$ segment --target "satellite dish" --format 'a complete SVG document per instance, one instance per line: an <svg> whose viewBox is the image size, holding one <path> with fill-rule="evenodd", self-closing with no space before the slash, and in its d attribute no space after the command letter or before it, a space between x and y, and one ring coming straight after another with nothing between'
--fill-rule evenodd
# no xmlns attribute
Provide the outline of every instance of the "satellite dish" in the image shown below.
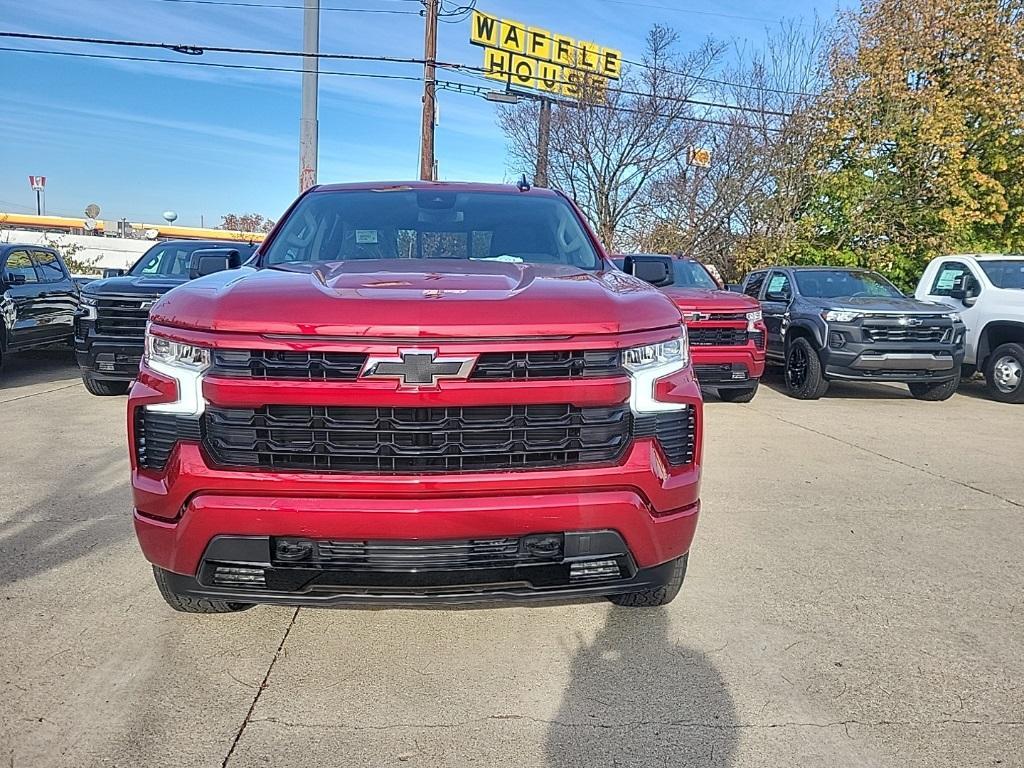
<svg viewBox="0 0 1024 768"><path fill-rule="evenodd" d="M162 216L168 223L172 223L178 218L178 214L172 210L168 210L163 212Z"/></svg>
<svg viewBox="0 0 1024 768"><path fill-rule="evenodd" d="M85 230L90 231L94 231L96 227L96 221L94 217L89 217L84 220L84 226Z"/></svg>
<svg viewBox="0 0 1024 768"><path fill-rule="evenodd" d="M85 209L85 214L89 219L94 220L99 216L100 211L100 207L94 203L90 203Z"/></svg>
<svg viewBox="0 0 1024 768"><path fill-rule="evenodd" d="M153 240L157 239L159 235L159 230L154 228L150 228L145 230L144 235L146 239Z"/></svg>

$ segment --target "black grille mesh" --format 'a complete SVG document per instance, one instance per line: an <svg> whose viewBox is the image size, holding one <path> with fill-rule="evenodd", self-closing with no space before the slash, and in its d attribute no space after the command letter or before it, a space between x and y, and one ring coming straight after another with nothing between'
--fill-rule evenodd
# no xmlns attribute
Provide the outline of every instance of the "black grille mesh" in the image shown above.
<svg viewBox="0 0 1024 768"><path fill-rule="evenodd" d="M695 455L696 425L696 418L694 409L688 405L685 409L648 414L642 414L634 417L634 434L638 437L648 436L656 438L670 463L675 466L692 463Z"/></svg>
<svg viewBox="0 0 1024 768"><path fill-rule="evenodd" d="M308 352L285 350L216 350L211 372L222 375L263 379L356 380L367 358L364 353Z"/></svg>
<svg viewBox="0 0 1024 768"><path fill-rule="evenodd" d="M688 333L690 344L694 346L725 346L746 345L748 337L746 327L742 328L688 327Z"/></svg>
<svg viewBox="0 0 1024 768"><path fill-rule="evenodd" d="M165 468L170 455L176 443L181 440L201 441L202 433L199 418L190 418L168 413L153 412L143 408L137 408L134 417L134 447L136 458L140 466L151 469L161 470Z"/></svg>
<svg viewBox="0 0 1024 768"><path fill-rule="evenodd" d="M544 405L425 408L295 406L268 405L257 409L206 409L204 445L215 463L228 466L315 471L376 472L430 472L514 469L610 462L618 458L629 444L630 416L628 406L584 408L561 404Z"/></svg>
<svg viewBox="0 0 1024 768"><path fill-rule="evenodd" d="M143 304L150 305L159 297L154 296L149 298L102 298L97 300L95 328L98 335L143 339L149 313L149 308L142 309Z"/></svg>
<svg viewBox="0 0 1024 768"><path fill-rule="evenodd" d="M577 350L575 351L486 353L480 355L470 378L477 380L503 380L559 378L605 377L625 374L621 364L620 353L616 350Z"/></svg>

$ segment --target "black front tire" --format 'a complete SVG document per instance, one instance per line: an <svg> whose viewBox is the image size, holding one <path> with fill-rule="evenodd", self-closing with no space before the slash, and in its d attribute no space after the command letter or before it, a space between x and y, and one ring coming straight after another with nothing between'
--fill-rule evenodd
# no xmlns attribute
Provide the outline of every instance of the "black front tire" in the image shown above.
<svg viewBox="0 0 1024 768"><path fill-rule="evenodd" d="M161 595L167 604L176 611L187 613L210 614L231 613L249 609L252 605L207 598L200 598L182 594L174 591L171 585L169 572L153 565L154 578Z"/></svg>
<svg viewBox="0 0 1024 768"><path fill-rule="evenodd" d="M85 388L92 394L98 396L115 396L127 394L131 386L131 382L105 380L97 379L88 374L83 373L82 378Z"/></svg>
<svg viewBox="0 0 1024 768"><path fill-rule="evenodd" d="M649 590L623 594L609 595L608 600L617 606L634 608L655 607L669 604L678 594L684 581L688 559L688 554L674 560L670 578L664 586Z"/></svg>
<svg viewBox="0 0 1024 768"><path fill-rule="evenodd" d="M738 403L748 403L754 398L758 390L759 382L755 380L752 387L744 388L720 388L718 391L719 398L725 402Z"/></svg>
<svg viewBox="0 0 1024 768"><path fill-rule="evenodd" d="M1007 343L996 348L987 359L985 366L985 377L991 397L1000 402L1017 404L1024 403L1024 345L1017 343Z"/></svg>
<svg viewBox="0 0 1024 768"><path fill-rule="evenodd" d="M788 346L786 354L785 373L785 381L788 393L794 398L802 400L816 400L823 396L829 388L829 383L824 377L824 370L817 352L806 337L797 337Z"/></svg>
<svg viewBox="0 0 1024 768"><path fill-rule="evenodd" d="M958 375L953 379L935 383L916 382L907 384L913 397L918 400L935 402L947 400L955 394L960 384L960 376Z"/></svg>

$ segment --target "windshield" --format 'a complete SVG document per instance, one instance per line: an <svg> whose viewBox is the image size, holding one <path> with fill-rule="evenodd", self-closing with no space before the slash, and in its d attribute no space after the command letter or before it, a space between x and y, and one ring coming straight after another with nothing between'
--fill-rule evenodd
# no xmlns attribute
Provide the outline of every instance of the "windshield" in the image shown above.
<svg viewBox="0 0 1024 768"><path fill-rule="evenodd" d="M672 258L673 273L671 286L717 290L718 286L705 267L700 263L684 259ZM616 257L612 260L621 271L625 269L625 257Z"/></svg>
<svg viewBox="0 0 1024 768"><path fill-rule="evenodd" d="M1011 289L1024 289L1024 258L1014 260L1003 260L993 261L979 260L979 264L991 282L998 288Z"/></svg>
<svg viewBox="0 0 1024 768"><path fill-rule="evenodd" d="M520 194L403 189L398 191L324 191L307 195L290 214L262 257L264 267L297 263L395 259L485 260L518 263L566 265L591 270L601 267L601 260L572 208L561 198Z"/></svg>
<svg viewBox="0 0 1024 768"><path fill-rule="evenodd" d="M872 272L822 269L823 270L795 270L796 281L800 294L809 298L831 298L874 297L897 298L904 296L896 287L882 277Z"/></svg>
<svg viewBox="0 0 1024 768"><path fill-rule="evenodd" d="M252 254L254 247L248 244L222 242L224 243L195 242L187 243L176 242L156 245L150 249L133 265L128 274L133 276L174 277L188 278L192 253L197 250L224 248L238 249L243 262Z"/></svg>

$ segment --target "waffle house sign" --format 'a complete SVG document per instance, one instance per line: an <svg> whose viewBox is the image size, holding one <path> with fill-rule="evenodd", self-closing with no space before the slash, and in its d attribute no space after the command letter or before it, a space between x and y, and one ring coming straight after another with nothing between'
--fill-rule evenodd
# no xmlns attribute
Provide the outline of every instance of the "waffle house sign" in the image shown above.
<svg viewBox="0 0 1024 768"><path fill-rule="evenodd" d="M599 87L620 78L622 65L621 51L556 33L474 10L472 17L471 43L483 47L483 66L487 77L505 82L513 86L533 89L559 95L574 97L579 96L581 83L587 81Z"/></svg>

